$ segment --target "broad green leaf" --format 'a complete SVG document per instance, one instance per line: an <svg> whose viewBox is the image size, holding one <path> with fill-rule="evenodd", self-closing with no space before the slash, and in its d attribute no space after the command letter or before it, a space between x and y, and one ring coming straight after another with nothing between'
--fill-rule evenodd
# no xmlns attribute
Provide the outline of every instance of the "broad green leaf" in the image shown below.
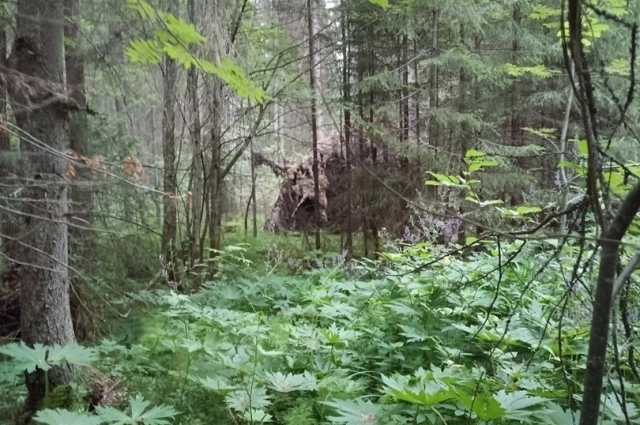
<svg viewBox="0 0 640 425"><path fill-rule="evenodd" d="M208 377L206 378L197 379L204 387L210 390L224 392L224 393L233 391L238 390L242 387L230 383L224 378L212 378Z"/></svg>
<svg viewBox="0 0 640 425"><path fill-rule="evenodd" d="M155 406L149 409L150 402L138 396L129 398L130 408L130 414L121 411L110 406L97 406L96 411L101 419L113 425L125 425L141 423L147 425L165 425L170 423L169 419L174 418L178 413L174 408L166 405Z"/></svg>
<svg viewBox="0 0 640 425"><path fill-rule="evenodd" d="M515 411L527 409L532 406L545 403L547 400L541 397L530 396L526 391L507 392L504 390L500 390L495 395L496 400L500 403L503 408L511 414Z"/></svg>
<svg viewBox="0 0 640 425"><path fill-rule="evenodd" d="M279 392L304 391L314 391L317 387L317 381L316 376L309 372L305 372L302 374L293 374L289 373L285 375L281 372L272 373L268 372L265 375L272 389Z"/></svg>
<svg viewBox="0 0 640 425"><path fill-rule="evenodd" d="M28 372L33 372L38 368L45 371L50 369L51 365L47 362L48 354L48 347L46 347L41 344L35 344L33 348L29 347L22 341L18 343L12 343L0 346L0 354L1 354L11 357L16 369Z"/></svg>
<svg viewBox="0 0 640 425"><path fill-rule="evenodd" d="M22 342L0 346L0 353L12 357L14 363L16 368L28 372L32 372L39 368L45 371L50 369L55 366L66 364L71 364L81 366L88 366L97 360L97 353L94 349L83 347L75 343L72 343L64 346L56 345L51 347L40 344L34 344L33 349Z"/></svg>
<svg viewBox="0 0 640 425"><path fill-rule="evenodd" d="M385 392L400 400L422 405L429 406L443 402L455 397L455 393L449 389L446 385L441 384L434 380L425 379L420 381L414 385L409 385L408 382L404 382L382 375L382 381L385 386Z"/></svg>
<svg viewBox="0 0 640 425"><path fill-rule="evenodd" d="M62 346L57 345L49 349L49 363L55 365L70 364L78 366L88 366L94 363L98 360L98 355L96 349L81 346L76 343L72 343Z"/></svg>
<svg viewBox="0 0 640 425"><path fill-rule="evenodd" d="M267 393L265 388L263 387L254 386L248 390L241 390L232 392L225 397L225 400L228 406L232 409L239 412L244 412L250 409L265 409L271 405L271 397Z"/></svg>
<svg viewBox="0 0 640 425"><path fill-rule="evenodd" d="M480 420L488 422L503 418L509 412L504 408L502 407L501 403L492 396L490 392L484 391L483 393L472 396L463 392L459 392L457 395L457 400L464 406L475 413Z"/></svg>
<svg viewBox="0 0 640 425"><path fill-rule="evenodd" d="M338 416L334 416L332 415L327 417L333 424L356 425L370 425L378 423L378 419L380 411L380 407L370 401L356 400L358 401L335 400L331 401L326 401L322 403L335 409Z"/></svg>
<svg viewBox="0 0 640 425"><path fill-rule="evenodd" d="M48 425L98 425L104 421L97 416L84 413L73 412L71 411L59 409L54 410L48 409L38 411L34 417L34 421Z"/></svg>

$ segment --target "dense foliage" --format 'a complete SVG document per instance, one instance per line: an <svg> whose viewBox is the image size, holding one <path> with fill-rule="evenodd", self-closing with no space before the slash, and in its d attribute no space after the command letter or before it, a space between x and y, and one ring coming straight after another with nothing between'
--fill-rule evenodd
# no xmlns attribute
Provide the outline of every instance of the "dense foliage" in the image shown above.
<svg viewBox="0 0 640 425"><path fill-rule="evenodd" d="M589 271L577 282L566 281L578 253L575 246L562 247L560 260L555 260L555 242L488 242L461 256L433 249L428 245L399 246L377 261L344 261L344 257L328 255L314 260L314 270L259 275L246 271L253 266L240 247L227 247L219 276L191 297L168 290L144 290L131 295L130 307L145 306L147 313L135 315L141 331L126 335L121 342L109 338L92 347L28 347L15 343L0 348L12 360L4 363L2 375L5 398L25 393L20 380L21 371L65 362L81 366L89 365L114 379L113 391L128 390L132 397L113 407L97 407L94 415L87 415L87 382L69 384L75 396L73 405L53 409L56 395L52 393L49 408L40 412L35 421L52 425L74 423L203 423L354 424L461 423L516 424L573 424L580 399L589 323ZM616 367L624 370L603 399L605 423L614 423L640 415L633 364L618 359ZM626 404L619 405L620 388L626 389Z"/></svg>

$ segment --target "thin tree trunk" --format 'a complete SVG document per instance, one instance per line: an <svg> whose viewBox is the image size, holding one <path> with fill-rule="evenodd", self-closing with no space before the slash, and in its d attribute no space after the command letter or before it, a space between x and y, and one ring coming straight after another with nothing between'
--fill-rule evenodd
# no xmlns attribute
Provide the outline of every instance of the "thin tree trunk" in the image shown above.
<svg viewBox="0 0 640 425"><path fill-rule="evenodd" d="M427 129L427 136L428 144L436 149L439 146L440 128L434 116L434 111L439 107L438 94L438 67L434 60L429 71L429 113L428 120L426 125ZM432 59L437 56L438 43L439 11L434 8L433 13L432 38ZM437 200L438 193L437 186L426 186L427 194L431 195L433 201ZM431 164L427 164L429 167Z"/></svg>
<svg viewBox="0 0 640 425"><path fill-rule="evenodd" d="M405 143L408 143L410 131L410 120L409 97L409 75L408 52L408 38L405 33L402 37L402 65L403 69L402 76L403 88L401 94L402 98L401 102L402 108L402 138Z"/></svg>
<svg viewBox="0 0 640 425"><path fill-rule="evenodd" d="M163 126L163 152L164 166L163 183L164 201L162 247L166 263L170 266L171 280L175 279L173 272L176 258L177 214L177 181L176 162L175 121L177 66L176 61L165 55L164 64L163 93L164 103ZM170 7L169 12L175 12Z"/></svg>
<svg viewBox="0 0 640 425"><path fill-rule="evenodd" d="M590 336L585 373L583 398L581 408L580 425L596 425L602 421L599 416L603 381L606 362L606 353L609 341L609 334L612 299L615 278L619 263L619 249L621 241L640 208L640 182L627 194L615 217L604 232L600 243L601 249L599 270L593 305L593 313L591 323Z"/></svg>
<svg viewBox="0 0 640 425"><path fill-rule="evenodd" d="M254 238L257 238L257 207L256 184L256 177L257 179L255 162L253 161L254 155L254 150L253 139L251 142L251 164L250 162L251 170L251 192L250 196L252 203L252 233Z"/></svg>
<svg viewBox="0 0 640 425"><path fill-rule="evenodd" d="M346 212L346 235L344 247L351 256L353 247L352 216L353 202L352 204L353 192L353 177L351 167L352 163L351 140L351 108L350 65L350 48L348 34L347 34L349 22L344 8L345 0L341 0L342 12L342 18L341 29L343 65L342 72L342 80L343 100L345 105L344 116L344 129L343 129L346 159L346 172L347 186L346 195L347 199Z"/></svg>
<svg viewBox="0 0 640 425"><path fill-rule="evenodd" d="M319 163L318 140L317 117L316 92L315 69L316 64L314 48L314 34L312 0L307 0L307 13L309 57L309 86L312 92L311 103L311 123L312 139L313 161L312 167L314 182L314 197L315 201L314 208L314 220L316 228L315 233L315 249L320 251L321 247L320 229L321 221L319 179Z"/></svg>
<svg viewBox="0 0 640 425"><path fill-rule="evenodd" d="M192 193L192 223L190 232L191 238L191 262L202 261L203 257L203 248L200 244L201 231L202 225L204 196L203 183L204 157L201 136L200 108L198 94L198 70L193 66L188 70L187 81L187 91L191 108L191 128L190 128L192 143L192 185L191 189ZM187 3L189 21L196 26L195 0L188 0Z"/></svg>
<svg viewBox="0 0 640 425"><path fill-rule="evenodd" d="M23 341L30 345L37 343L48 345L69 343L75 341L69 299L68 246L68 227L65 219L68 207L67 190L63 176L66 162L62 156L67 147L65 104L41 102L45 96L64 92L63 27L63 0L19 0L17 7L17 23L14 50L15 68L22 79L30 82L31 90L25 91L14 85L10 92L17 124L24 133L37 140L59 155L44 151L29 138L21 138L21 174L24 179L22 192L25 217L18 258L21 302L21 328ZM32 413L45 397L45 374L40 370L25 375L28 392L27 409ZM48 372L50 390L68 381L70 370L66 368L56 368Z"/></svg>
<svg viewBox="0 0 640 425"><path fill-rule="evenodd" d="M214 78L212 90L210 94L212 98L212 106L210 122L211 128L211 159L208 178L209 186L209 241L211 250L210 255L211 260L216 257L216 251L221 249L222 217L222 205L223 201L222 186L223 171L222 158L221 121L222 117L221 110L222 106L221 93L221 85L218 79ZM214 265L212 260L211 264L213 272Z"/></svg>

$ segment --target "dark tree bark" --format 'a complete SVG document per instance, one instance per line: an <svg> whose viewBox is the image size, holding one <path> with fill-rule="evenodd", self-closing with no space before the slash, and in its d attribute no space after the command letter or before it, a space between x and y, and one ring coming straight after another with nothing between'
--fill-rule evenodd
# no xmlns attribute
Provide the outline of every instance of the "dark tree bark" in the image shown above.
<svg viewBox="0 0 640 425"><path fill-rule="evenodd" d="M69 299L68 246L68 227L65 219L68 207L67 190L63 174L66 162L62 155L67 147L67 106L60 101L51 101L64 93L63 24L63 0L19 0L17 7L17 22L13 56L16 73L12 76L29 85L30 90L21 90L20 85L13 85L10 94L17 124L21 129L21 170L23 179L23 233L19 235L20 247L17 260L21 291L21 323L22 339L28 344L41 343L47 345L71 343L75 340L72 323ZM27 409L32 412L45 396L44 374L40 370L25 376L28 392ZM50 389L67 381L70 371L64 367L49 371Z"/></svg>
<svg viewBox="0 0 640 425"><path fill-rule="evenodd" d="M593 306L589 345L584 383L584 391L581 412L580 425L596 425L600 422L599 413L605 367L609 333L613 286L618 268L620 242L640 208L640 182L628 193L616 216L603 234L601 245L601 253L598 277Z"/></svg>
<svg viewBox="0 0 640 425"><path fill-rule="evenodd" d="M13 183L11 176L15 171L16 160L17 152L11 148L10 139L10 134L6 124L8 119L7 108L7 85L6 81L0 85L0 121L3 123L0 126L0 182L3 187L10 187ZM2 242L2 250L5 256L9 258L13 258L16 244L13 240L19 228L15 221L16 217L11 215L6 211L0 211L0 239ZM8 38L6 29L8 24L7 17L2 16L0 20L0 69L5 70L9 67L7 53ZM3 266L0 269L0 284L7 282L10 269L4 258L0 262Z"/></svg>

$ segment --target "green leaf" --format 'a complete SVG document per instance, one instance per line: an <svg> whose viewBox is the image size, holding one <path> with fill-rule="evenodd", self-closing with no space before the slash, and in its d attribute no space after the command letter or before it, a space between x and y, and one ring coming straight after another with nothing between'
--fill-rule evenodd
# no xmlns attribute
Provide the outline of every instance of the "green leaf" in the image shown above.
<svg viewBox="0 0 640 425"><path fill-rule="evenodd" d="M543 210L539 207L535 206L520 206L516 208L516 210L517 214L522 215L539 212Z"/></svg>
<svg viewBox="0 0 640 425"><path fill-rule="evenodd" d="M369 0L370 3L381 7L384 9L386 9L390 7L388 0Z"/></svg>
<svg viewBox="0 0 640 425"><path fill-rule="evenodd" d="M420 380L416 385L409 385L405 379L401 380L396 380L383 375L382 380L385 386L385 391L397 399L426 406L431 406L445 401L455 397L455 393L446 386L439 383L435 380Z"/></svg>
<svg viewBox="0 0 640 425"><path fill-rule="evenodd" d="M585 157L588 155L588 151L589 149L587 140L579 140L577 143L578 152L581 156Z"/></svg>
<svg viewBox="0 0 640 425"><path fill-rule="evenodd" d="M14 363L16 368L28 372L33 372L38 368L45 371L50 369L55 366L66 364L72 364L80 366L87 366L97 360L97 353L94 349L83 347L75 343L71 343L64 346L56 345L50 347L37 343L32 348L21 342L0 346L0 353L12 357Z"/></svg>
<svg viewBox="0 0 640 425"><path fill-rule="evenodd" d="M62 346L57 345L49 349L49 362L53 365L71 364L78 366L88 366L94 363L98 360L98 355L96 349L81 346L76 343L72 343Z"/></svg>
<svg viewBox="0 0 640 425"><path fill-rule="evenodd" d="M12 358L14 364L16 369L30 373L35 371L38 368L45 371L50 369L51 367L47 361L48 353L48 348L40 344L35 344L33 348L29 347L22 342L0 346L0 354L3 354Z"/></svg>
<svg viewBox="0 0 640 425"><path fill-rule="evenodd" d="M562 11L558 8L552 8L548 6L544 5L534 5L529 15L530 18L536 20L542 20L546 19L559 17Z"/></svg>
<svg viewBox="0 0 640 425"><path fill-rule="evenodd" d="M457 185L461 182L460 181L458 177L454 175L446 175L437 173L429 172L440 184L449 185Z"/></svg>
<svg viewBox="0 0 640 425"><path fill-rule="evenodd" d="M501 200L497 199L493 200L481 201L472 197L466 197L465 200L472 202L482 207L488 206L491 205L499 205L505 203Z"/></svg>
<svg viewBox="0 0 640 425"><path fill-rule="evenodd" d="M100 418L113 425L122 425L137 424L141 423L147 425L165 425L170 423L168 419L174 418L178 413L173 407L162 405L156 406L148 409L150 402L138 396L129 398L130 406L130 414L121 411L110 406L99 406L95 409Z"/></svg>
<svg viewBox="0 0 640 425"><path fill-rule="evenodd" d="M226 393L227 392L235 391L240 389L241 387L237 385L231 384L224 378L212 378L209 377L205 378L197 379L204 387L210 390Z"/></svg>
<svg viewBox="0 0 640 425"><path fill-rule="evenodd" d="M80 413L59 409L54 410L48 409L38 411L34 417L34 421L48 425L98 425L102 423L102 419L96 416L85 413Z"/></svg>
<svg viewBox="0 0 640 425"><path fill-rule="evenodd" d="M367 400L348 401L344 400L335 400L331 401L326 401L321 403L336 409L338 416L328 416L329 420L336 424L353 425L369 425L378 423L378 418L380 411L380 407Z"/></svg>
<svg viewBox="0 0 640 425"><path fill-rule="evenodd" d="M482 393L474 396L461 392L457 393L457 398L460 403L468 409L474 412L480 420L487 422L503 418L507 414L507 410L502 407L501 403L497 400L486 390Z"/></svg>
<svg viewBox="0 0 640 425"><path fill-rule="evenodd" d="M466 152L465 157L466 158L473 158L484 157L485 155L485 153L474 149L470 149Z"/></svg>
<svg viewBox="0 0 640 425"><path fill-rule="evenodd" d="M289 373L286 375L278 371L279 372L271 373L267 372L265 375L272 389L279 392L304 391L314 391L317 387L317 381L316 376L311 373L306 371L302 374L293 374Z"/></svg>
<svg viewBox="0 0 640 425"><path fill-rule="evenodd" d="M470 245L478 241L478 237L468 236L465 238L465 245Z"/></svg>
<svg viewBox="0 0 640 425"><path fill-rule="evenodd" d="M225 397L225 400L230 409L240 412L245 412L251 409L265 409L271 405L271 397L267 393L265 388L254 386L249 391L241 390L232 392Z"/></svg>
<svg viewBox="0 0 640 425"><path fill-rule="evenodd" d="M614 59L609 65L605 67L605 71L610 74L613 74L621 76L630 76L630 65L628 59Z"/></svg>
<svg viewBox="0 0 640 425"><path fill-rule="evenodd" d="M563 161L559 161L557 167L560 168L564 167L567 168L571 168L571 169L579 167L579 165L571 161L567 160L561 160Z"/></svg>

